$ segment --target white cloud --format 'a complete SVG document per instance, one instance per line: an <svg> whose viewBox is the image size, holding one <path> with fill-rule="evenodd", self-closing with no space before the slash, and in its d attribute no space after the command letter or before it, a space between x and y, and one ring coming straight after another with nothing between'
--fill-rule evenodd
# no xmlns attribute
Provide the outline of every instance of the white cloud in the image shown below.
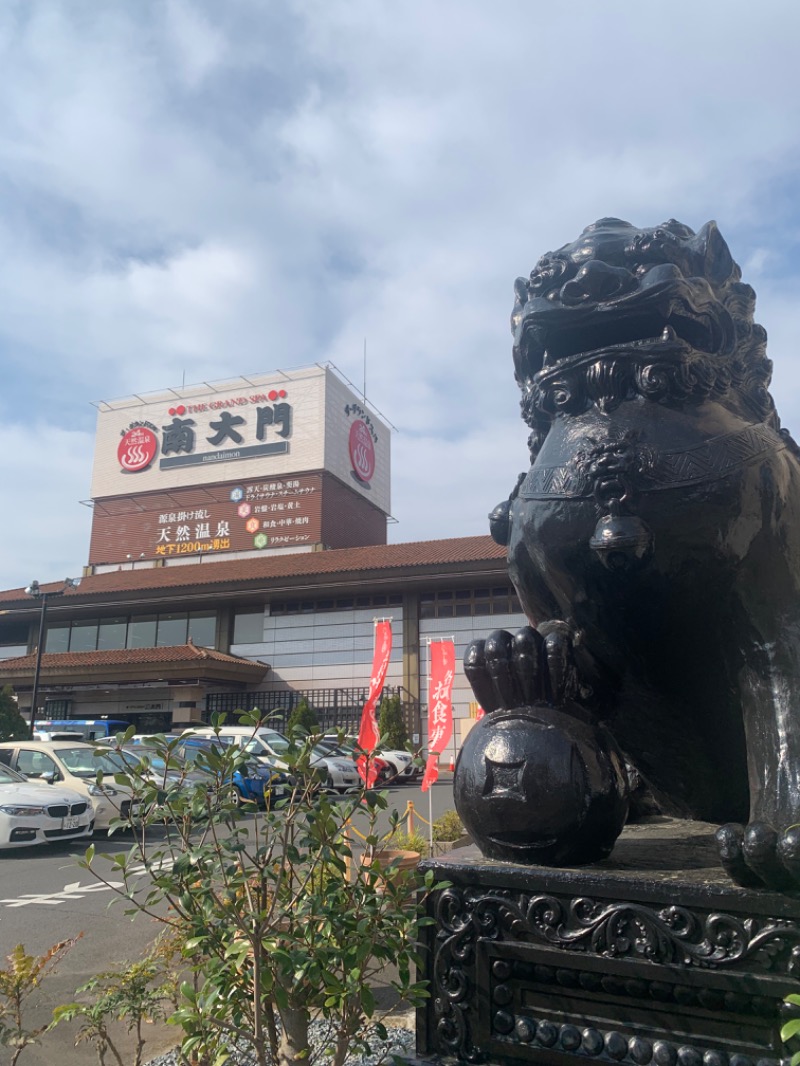
<svg viewBox="0 0 800 1066"><path fill-rule="evenodd" d="M436 514L436 536L486 530L482 480L512 484L525 453L507 327L513 279L599 216L613 214L647 225L673 215L696 228L714 216L759 293L759 318L770 332L777 398L786 424L800 423L795 300L798 240L796 107L800 70L794 55L800 8L784 0L762 15L740 0L722 6L677 0L669 6L583 0L567 5L510 2L495 10L475 0L412 1L390 10L366 0L284 0L280 2L177 0L102 7L88 1L33 0L0 8L0 62L5 76L0 120L0 353L6 382L0 405L9 426L29 396L50 404L52 430L92 432L92 400L180 384L330 360L360 383L364 337L368 345L367 393L400 431L394 447L394 538L423 535L420 514ZM89 462L60 475L63 506L85 496ZM27 517L25 541L46 566L53 544L43 527ZM61 540L78 564L86 560L86 537L79 522ZM32 458L16 455L22 481Z"/></svg>
<svg viewBox="0 0 800 1066"><path fill-rule="evenodd" d="M27 422L7 423L0 427L0 481L6 506L3 524L3 550L0 556L0 588L23 587L32 579L44 581L65 577L80 577L82 564L87 556L91 511L79 502L88 498L93 442L92 434L64 430L37 419Z"/></svg>

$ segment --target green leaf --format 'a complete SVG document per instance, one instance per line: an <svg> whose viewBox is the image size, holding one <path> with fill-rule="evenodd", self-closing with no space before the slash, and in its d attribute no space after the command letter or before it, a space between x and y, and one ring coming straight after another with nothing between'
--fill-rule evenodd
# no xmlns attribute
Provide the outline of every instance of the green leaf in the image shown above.
<svg viewBox="0 0 800 1066"><path fill-rule="evenodd" d="M800 1018L796 1018L788 1021L782 1026L780 1031L781 1039L785 1042L800 1032Z"/></svg>

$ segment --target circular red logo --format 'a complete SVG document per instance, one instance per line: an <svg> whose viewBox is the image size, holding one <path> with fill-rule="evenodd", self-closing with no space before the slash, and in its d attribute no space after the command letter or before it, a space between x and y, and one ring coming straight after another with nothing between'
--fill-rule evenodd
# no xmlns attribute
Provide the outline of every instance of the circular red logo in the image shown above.
<svg viewBox="0 0 800 1066"><path fill-rule="evenodd" d="M349 452L354 473L362 482L369 482L374 475L375 467L375 451L372 438L367 427L363 421L357 420L351 425L349 437Z"/></svg>
<svg viewBox="0 0 800 1066"><path fill-rule="evenodd" d="M123 436L118 447L117 453L119 462L124 471L131 472L138 472L145 469L152 463L158 448L158 442L154 433L146 427L135 427L127 431Z"/></svg>

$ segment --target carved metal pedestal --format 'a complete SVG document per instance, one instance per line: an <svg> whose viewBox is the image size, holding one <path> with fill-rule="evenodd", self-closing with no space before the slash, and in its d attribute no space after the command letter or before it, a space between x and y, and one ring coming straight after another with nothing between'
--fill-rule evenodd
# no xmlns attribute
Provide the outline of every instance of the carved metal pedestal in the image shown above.
<svg viewBox="0 0 800 1066"><path fill-rule="evenodd" d="M624 830L610 859L582 870L527 867L485 859L473 846L424 863L453 886L433 894L427 907L436 924L422 929L426 976L431 982L431 997L417 1014L417 1051L419 1059L452 1058L466 1062L567 1064L587 1061L664 1066L770 1066L788 1059L779 1037L783 996L798 989L800 970L800 898L733 886L720 870L710 824L660 819Z"/></svg>

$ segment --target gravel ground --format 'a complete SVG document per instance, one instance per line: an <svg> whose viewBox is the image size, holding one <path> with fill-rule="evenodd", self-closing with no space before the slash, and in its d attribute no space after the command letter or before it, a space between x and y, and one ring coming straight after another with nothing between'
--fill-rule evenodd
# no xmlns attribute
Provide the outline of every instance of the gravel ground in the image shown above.
<svg viewBox="0 0 800 1066"><path fill-rule="evenodd" d="M385 1022L388 1040L381 1040L373 1030L369 1032L367 1038L371 1050L370 1054L354 1053L345 1060L347 1066L377 1066L381 1063L390 1063L392 1055L413 1056L415 1049L415 1032L413 1028L413 1012ZM323 1066L327 1059L325 1052L330 1045L330 1027L324 1022L314 1022L311 1027L311 1053L308 1066ZM230 1066L255 1066L257 1060L248 1049L235 1045L231 1047ZM181 1066L181 1061L175 1049L148 1061L147 1066ZM392 1024L395 1020L405 1023L401 1025Z"/></svg>

